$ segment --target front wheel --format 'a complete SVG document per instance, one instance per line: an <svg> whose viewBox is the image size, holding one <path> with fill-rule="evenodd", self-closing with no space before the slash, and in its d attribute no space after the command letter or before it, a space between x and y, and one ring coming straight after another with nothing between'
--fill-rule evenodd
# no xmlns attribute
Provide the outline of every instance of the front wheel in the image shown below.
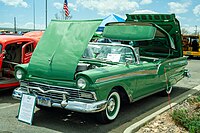
<svg viewBox="0 0 200 133"><path fill-rule="evenodd" d="M112 90L107 99L107 106L105 110L101 112L97 113L97 120L102 123L108 123L114 120L115 120L115 119L117 116L119 112L120 108L120 106L121 102L119 93L115 90Z"/></svg>

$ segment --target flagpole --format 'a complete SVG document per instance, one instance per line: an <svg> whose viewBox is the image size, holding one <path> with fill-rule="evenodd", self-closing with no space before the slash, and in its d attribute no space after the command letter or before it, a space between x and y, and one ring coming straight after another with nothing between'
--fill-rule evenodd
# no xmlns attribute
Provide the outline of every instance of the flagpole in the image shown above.
<svg viewBox="0 0 200 133"><path fill-rule="evenodd" d="M16 24L16 17L14 17L14 33L16 34L17 33Z"/></svg>
<svg viewBox="0 0 200 133"><path fill-rule="evenodd" d="M35 31L35 0L33 0L33 28Z"/></svg>
<svg viewBox="0 0 200 133"><path fill-rule="evenodd" d="M45 23L47 29L47 0L46 0L45 7L45 12L46 12L45 16L45 20L46 24Z"/></svg>

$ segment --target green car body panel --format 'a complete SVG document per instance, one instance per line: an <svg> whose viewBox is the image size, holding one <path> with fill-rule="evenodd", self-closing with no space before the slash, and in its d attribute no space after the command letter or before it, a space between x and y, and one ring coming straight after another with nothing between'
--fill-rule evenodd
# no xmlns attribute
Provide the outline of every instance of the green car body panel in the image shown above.
<svg viewBox="0 0 200 133"><path fill-rule="evenodd" d="M183 56L182 45L181 32L180 28L180 24L178 20L176 19L175 14L126 14L127 17L126 22L138 21L139 22L146 22L155 24L163 28L173 39L176 49L176 51L174 51L174 55L173 56L177 57L181 57Z"/></svg>
<svg viewBox="0 0 200 133"><path fill-rule="evenodd" d="M151 94L154 93L160 89L165 89L166 87L166 83L165 70L167 74L171 76L167 78L170 82L169 81L169 86L170 86L174 85L178 80L179 82L179 76L183 77L184 69L187 64L186 57L182 57L182 58L175 59L171 59L166 62L165 60L153 63L135 64L131 64L128 66L123 65L125 64L121 64L117 66L110 66L81 72L76 76L90 77L92 84L96 83L97 87L99 91L98 93L101 100L106 98L108 93L115 87L120 87L124 88L129 96L131 102L132 101L136 100L139 98L145 95ZM178 71L179 73L175 72Z"/></svg>
<svg viewBox="0 0 200 133"><path fill-rule="evenodd" d="M43 78L48 78L60 80L73 80L74 75L77 64L80 59L82 54L86 48L88 44L89 41L94 33L96 28L99 24L100 21L82 21L82 24L80 21L66 22L53 20L49 25L43 36L39 42L40 47L39 45L34 53L28 68L28 73L36 77L40 77L41 73L43 74ZM87 30L87 34L85 33Z"/></svg>
<svg viewBox="0 0 200 133"><path fill-rule="evenodd" d="M16 76L18 70L22 70L23 74L21 81L21 87L17 89L13 92L13 97L19 99L21 96L20 88L23 93L32 93L37 96L51 97L52 100L57 99L52 96L55 92L55 97L61 98L59 102L51 105L53 106L81 112L85 112L89 113L96 112L100 112L106 109L108 103L107 99L113 90L117 91L122 99L126 97L130 103L146 96L163 90L167 90L175 84L185 76L187 72L185 68L187 64L187 58L182 56L182 47L180 35L180 26L174 15L166 15L158 14L160 19L158 20L156 15L151 15L152 19L148 19L150 18L148 14L144 15L127 15L127 20L123 23L110 23L106 25L104 36L114 39L127 40L139 44L135 47L130 45L116 44L99 44L92 43L90 47L94 48L106 46L111 47L115 47L114 52L118 48L127 48L135 58L127 59L123 62L110 61L100 60L96 58L88 58L90 59L81 58L86 49L91 38L101 21L97 20L93 21L52 21L45 32L33 54L30 63L25 65L17 65L15 68ZM87 66L87 69L79 71L78 68L80 65ZM163 53L159 51L154 50L158 48L164 48ZM78 107L80 101L85 107ZM131 22L137 18L138 22ZM114 54L116 57L123 54ZM83 89L78 85L84 85ZM117 100L117 95L113 96L116 100ZM137 55L138 48L140 55ZM160 36L161 40L156 40ZM77 97L73 97L75 92ZM70 106L72 103L77 105ZM122 30L122 34L118 32ZM153 44L151 40L155 40ZM143 22L142 18L144 18L146 17ZM165 25L170 25L169 28ZM163 39L166 43L163 43ZM95 106L91 105L95 103Z"/></svg>

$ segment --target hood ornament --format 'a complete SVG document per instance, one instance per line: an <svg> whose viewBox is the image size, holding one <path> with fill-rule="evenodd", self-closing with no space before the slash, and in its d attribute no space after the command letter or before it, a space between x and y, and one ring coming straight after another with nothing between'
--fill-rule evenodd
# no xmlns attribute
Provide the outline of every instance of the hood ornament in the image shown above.
<svg viewBox="0 0 200 133"><path fill-rule="evenodd" d="M48 60L50 66L52 62L52 58L51 58L49 59Z"/></svg>

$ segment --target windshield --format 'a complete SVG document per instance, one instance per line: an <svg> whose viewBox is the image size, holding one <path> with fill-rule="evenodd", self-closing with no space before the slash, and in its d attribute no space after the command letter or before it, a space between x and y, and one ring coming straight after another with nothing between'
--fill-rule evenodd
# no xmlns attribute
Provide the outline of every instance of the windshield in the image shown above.
<svg viewBox="0 0 200 133"><path fill-rule="evenodd" d="M133 51L130 47L127 47L123 45L108 45L100 44L97 44L93 45L88 45L88 46L84 53L82 57L84 58L88 58L93 59L105 61L118 62L126 62L127 59L132 60L132 62L135 62L135 57Z"/></svg>

